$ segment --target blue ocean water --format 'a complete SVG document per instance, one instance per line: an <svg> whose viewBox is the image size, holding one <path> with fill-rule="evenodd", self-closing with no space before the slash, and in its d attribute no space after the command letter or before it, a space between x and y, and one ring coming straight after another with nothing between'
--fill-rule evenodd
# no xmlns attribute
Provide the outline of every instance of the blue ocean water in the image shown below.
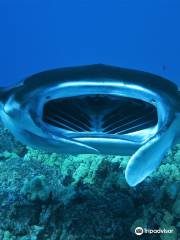
<svg viewBox="0 0 180 240"><path fill-rule="evenodd" d="M0 46L0 51L1 55L0 62L0 85L7 85L16 82L33 73L48 69L59 67L80 65L98 63L110 64L118 66L147 71L164 76L177 83L180 82L179 78L180 64L179 58L180 54L180 34L179 27L180 17L179 13L180 3L178 0L155 0L147 1L139 0L135 1L131 0L95 1L80 0L76 1L41 0L37 1L33 0L29 1L19 0L15 1L9 0L0 0L0 27L1 31Z"/></svg>

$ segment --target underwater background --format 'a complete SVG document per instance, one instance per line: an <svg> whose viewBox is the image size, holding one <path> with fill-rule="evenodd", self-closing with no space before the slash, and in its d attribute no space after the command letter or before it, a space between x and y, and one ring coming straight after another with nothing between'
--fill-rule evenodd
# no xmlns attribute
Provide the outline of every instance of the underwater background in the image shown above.
<svg viewBox="0 0 180 240"><path fill-rule="evenodd" d="M159 240L180 240L180 145L176 145L165 158L157 170L136 187L129 187L125 181L124 172L129 156L95 155L69 155L43 152L17 142L4 126L0 122L0 240L121 240L148 239ZM156 0L147 1L139 0L135 1L131 0L92 1L82 0L75 1L9 0L0 0L0 27L1 31L0 44L0 86L7 86L12 85L30 75L37 72L59 67L72 66L100 63L147 71L163 76L180 85L180 32L179 28L180 16L180 2L176 0ZM137 237L134 232L136 227L151 229L172 229L174 234L144 234Z"/></svg>

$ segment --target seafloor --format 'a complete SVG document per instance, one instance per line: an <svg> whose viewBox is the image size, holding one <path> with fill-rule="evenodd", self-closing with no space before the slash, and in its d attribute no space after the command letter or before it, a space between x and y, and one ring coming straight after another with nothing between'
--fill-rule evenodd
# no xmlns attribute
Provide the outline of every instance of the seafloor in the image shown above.
<svg viewBox="0 0 180 240"><path fill-rule="evenodd" d="M124 170L129 157L119 156L95 155L67 155L49 154L36 150L32 149L17 142L8 131L1 126L0 127L0 240L49 240L132 240L136 239L173 240L180 239L180 145L175 147L164 160L157 171L136 187L132 188L127 185L124 178ZM144 234L139 237L135 236L134 229L138 226L149 229L169 229L173 230L173 234Z"/></svg>

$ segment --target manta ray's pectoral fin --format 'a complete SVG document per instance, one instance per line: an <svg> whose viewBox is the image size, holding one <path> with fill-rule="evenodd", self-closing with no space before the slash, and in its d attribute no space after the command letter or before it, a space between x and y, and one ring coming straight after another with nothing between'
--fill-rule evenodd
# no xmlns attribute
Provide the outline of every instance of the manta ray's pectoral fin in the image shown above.
<svg viewBox="0 0 180 240"><path fill-rule="evenodd" d="M1 87L0 88L0 101L1 103L1 99L5 91L5 88Z"/></svg>
<svg viewBox="0 0 180 240"><path fill-rule="evenodd" d="M139 148L131 158L129 161L125 171L125 177L127 181L127 183L131 186L135 186L141 182L148 176L156 169L167 152L172 146L174 141L176 128L177 126L177 122L175 119L171 125L170 125L168 129L164 129Z"/></svg>
<svg viewBox="0 0 180 240"><path fill-rule="evenodd" d="M4 87L0 87L0 94L4 92L5 90L5 88Z"/></svg>

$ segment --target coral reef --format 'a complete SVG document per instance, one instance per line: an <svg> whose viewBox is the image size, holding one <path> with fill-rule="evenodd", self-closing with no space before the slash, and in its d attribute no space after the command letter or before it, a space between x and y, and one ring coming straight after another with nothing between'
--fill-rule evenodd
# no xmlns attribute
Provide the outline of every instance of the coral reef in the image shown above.
<svg viewBox="0 0 180 240"><path fill-rule="evenodd" d="M180 239L180 145L177 145L166 157L163 162L156 171L143 182L136 187L132 188L127 185L124 176L124 172L129 156L96 155L92 154L82 155L69 155L52 153L52 154L47 153L21 145L6 130L1 127L0 132L1 137L0 146L0 240L96 240L130 240L139 239L134 232L136 227L141 227L147 229L171 229L172 233L163 233L143 234L140 239L169 240L176 240Z"/></svg>
<svg viewBox="0 0 180 240"><path fill-rule="evenodd" d="M50 197L51 190L48 185L48 181L47 183L45 176L41 175L42 176L36 176L30 181L26 180L23 187L21 191L22 194L26 195L29 201L40 201L44 202L48 200Z"/></svg>
<svg viewBox="0 0 180 240"><path fill-rule="evenodd" d="M3 126L0 119L0 153L5 152L15 153L16 154L22 157L24 156L24 155L27 151L26 146L23 145L19 142L15 140L14 135L13 137L11 133L9 133L8 129L3 128Z"/></svg>

